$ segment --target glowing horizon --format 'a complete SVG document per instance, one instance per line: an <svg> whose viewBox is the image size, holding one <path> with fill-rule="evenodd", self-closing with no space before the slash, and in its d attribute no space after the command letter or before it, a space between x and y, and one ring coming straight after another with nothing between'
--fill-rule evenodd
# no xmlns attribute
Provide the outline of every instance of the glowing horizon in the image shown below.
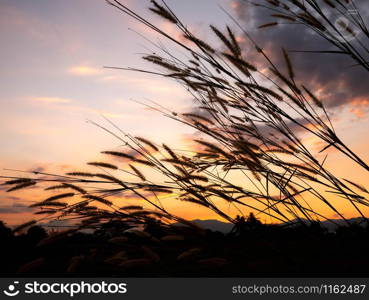
<svg viewBox="0 0 369 300"><path fill-rule="evenodd" d="M152 100L173 111L187 112L193 109L190 95L178 84L168 79L145 74L102 68L106 66L153 68L150 64L143 62L137 53L148 52L149 43L133 31L137 31L152 39L158 38L150 31L114 10L103 1L69 0L61 3L53 1L41 5L36 0L25 3L4 0L0 5L0 34L4 45L2 66L0 70L3 89L0 93L0 100L2 104L0 131L2 139L0 165L1 169L38 170L51 173L61 173L86 168L85 162L98 160L101 156L100 151L117 148L120 144L107 134L90 124L85 120L103 121L101 114L115 122L119 127L135 136L142 136L158 143L166 143L174 148L185 149L192 146L190 142L193 131L178 123L162 116L157 112L146 108L137 102L147 102ZM335 93L352 88L350 77L323 84L315 79L311 81L316 92L329 100L329 107L336 130L345 142L365 161L369 161L369 141L365 140L368 126L369 91L363 91L362 95L353 94L343 102ZM167 1L197 33L207 37L209 23L221 26L231 21L212 0L202 1L195 13L190 3L177 0ZM22 223L32 218L32 211L27 205L47 198L33 190L23 190L8 194L1 185L0 219L12 225ZM365 183L369 178L368 174L356 167L333 150L327 162L340 177L349 177L354 181ZM222 219L210 210L179 201L164 204L169 210L182 217L190 219ZM131 0L124 2L145 16L149 15L146 9L148 2L138 3ZM338 201L337 206L344 211L344 216L348 218L358 216L353 207L341 207ZM236 1L219 0L219 4L229 9L240 9ZM171 26L160 20L154 18L166 31L171 32ZM18 177L19 173L3 170L1 175ZM312 139L306 141L313 147L322 148L316 140ZM329 212L329 217L336 218L334 213ZM365 207L364 212L369 215L369 209ZM266 45L268 51L272 46ZM332 90L328 94L327 87Z"/></svg>

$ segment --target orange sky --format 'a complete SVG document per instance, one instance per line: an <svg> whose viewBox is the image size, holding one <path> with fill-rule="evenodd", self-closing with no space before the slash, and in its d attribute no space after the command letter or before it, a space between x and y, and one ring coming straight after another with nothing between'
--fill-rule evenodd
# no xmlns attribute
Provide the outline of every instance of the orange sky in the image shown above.
<svg viewBox="0 0 369 300"><path fill-rule="evenodd" d="M2 42L2 60L0 64L0 83L2 87L0 94L0 136L2 143L0 150L0 161L1 175L15 176L20 174L3 169L31 170L39 168L48 172L61 173L85 167L85 162L99 160L101 151L118 147L119 143L110 136L85 121L89 119L102 123L101 114L114 121L125 131L135 135L147 137L154 141L171 145L182 150L188 146L187 138L193 132L179 124L143 107L132 100L142 101L153 100L172 110L183 112L191 110L192 104L189 95L173 81L152 76L106 69L101 66L126 66L150 68L149 64L142 62L139 53L148 52L149 44L128 28L143 32L148 38L157 39L153 34L131 20L117 13L103 1L93 0L41 1L15 1L5 0L0 3L0 38ZM337 130L342 139L365 160L369 163L368 117L367 110L369 103L367 98L351 99L350 104L336 111L333 119ZM221 25L230 21L212 0L201 1L200 8L193 12L191 1L167 0L199 35L206 36L208 23ZM48 197L33 189L20 191L9 194L0 189L0 219L10 224L19 224L32 218L32 212L25 206ZM335 171L338 176L346 177L363 184L368 183L369 176L333 151L327 162ZM190 219L220 218L207 210L180 201L163 201L166 206L177 214ZM147 1L125 1L139 12L146 15ZM234 2L222 0L217 2L227 8L235 8ZM355 216L354 209L343 207L345 217ZM156 19L168 31L173 30L170 26ZM334 214L327 210L329 217L336 218ZM311 139L307 142L314 146L315 140ZM231 206L229 212L236 213Z"/></svg>

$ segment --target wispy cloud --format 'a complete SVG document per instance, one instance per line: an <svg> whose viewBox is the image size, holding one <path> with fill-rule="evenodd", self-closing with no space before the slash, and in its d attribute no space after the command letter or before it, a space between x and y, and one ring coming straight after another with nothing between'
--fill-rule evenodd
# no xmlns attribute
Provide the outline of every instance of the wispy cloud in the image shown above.
<svg viewBox="0 0 369 300"><path fill-rule="evenodd" d="M68 103L72 102L72 100L67 98L55 97L31 97L32 102L33 101L45 103Z"/></svg>
<svg viewBox="0 0 369 300"><path fill-rule="evenodd" d="M75 66L71 67L68 69L68 73L78 76L90 76L97 75L101 73L101 69L96 68L94 67L83 65L78 65L80 66Z"/></svg>
<svg viewBox="0 0 369 300"><path fill-rule="evenodd" d="M55 97L44 96L40 97L29 97L29 99L35 104L39 106L40 105L46 108L46 109L61 110L68 112L73 113L73 112L86 115L103 115L109 118L128 118L138 120L139 117L123 112L123 110L119 110L122 112L119 112L107 109L100 109L79 104L78 101L79 100L60 97ZM27 128L27 132L29 132L30 128ZM40 130L38 128L36 131Z"/></svg>
<svg viewBox="0 0 369 300"><path fill-rule="evenodd" d="M33 211L33 209L26 205L22 204L12 204L14 205L10 205L0 206L0 214L12 214L16 213L29 212Z"/></svg>

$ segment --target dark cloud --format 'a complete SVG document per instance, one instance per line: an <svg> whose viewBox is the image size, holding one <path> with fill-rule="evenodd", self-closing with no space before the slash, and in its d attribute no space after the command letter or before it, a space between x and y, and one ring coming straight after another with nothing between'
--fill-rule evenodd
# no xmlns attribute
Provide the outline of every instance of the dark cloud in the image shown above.
<svg viewBox="0 0 369 300"><path fill-rule="evenodd" d="M5 197L9 200L16 201L22 200L18 197L14 196L9 196Z"/></svg>
<svg viewBox="0 0 369 300"><path fill-rule="evenodd" d="M351 67L355 63L349 56L340 54L329 54L295 53L290 52L290 56L299 82L307 86L312 90L319 93L328 107L335 108L342 108L348 104L352 107L365 109L368 105L369 91L369 73L360 67ZM283 47L287 50L338 50L335 47L304 26L300 25L296 25L280 24L275 27L260 29L256 28L260 25L277 20L270 16L272 12L261 7L256 7L243 0L234 0L232 7L237 16L239 21L279 67L285 70L281 48ZM248 58L259 65L263 62L259 56L251 49L249 41L244 41L243 45ZM366 0L359 3L361 4L366 1L366 5L362 5L361 11L365 18L368 14L369 6Z"/></svg>
<svg viewBox="0 0 369 300"><path fill-rule="evenodd" d="M46 170L46 168L44 167L37 167L33 169L28 170L31 172L45 172Z"/></svg>
<svg viewBox="0 0 369 300"><path fill-rule="evenodd" d="M295 122L290 121L286 122L286 126L293 132L296 134L298 134L305 131L302 126L307 126L311 124L309 121L303 118L297 118L296 117ZM277 130L273 129L269 126L265 125L257 126L257 128L261 135L266 136L272 134L276 137L281 138L283 138L282 134ZM300 125L296 124L299 123Z"/></svg>
<svg viewBox="0 0 369 300"><path fill-rule="evenodd" d="M5 191L9 189L9 186L7 185L0 185L0 191Z"/></svg>
<svg viewBox="0 0 369 300"><path fill-rule="evenodd" d="M0 214L10 214L26 212L31 212L33 209L29 207L30 206L23 204L19 203L17 204L0 206Z"/></svg>

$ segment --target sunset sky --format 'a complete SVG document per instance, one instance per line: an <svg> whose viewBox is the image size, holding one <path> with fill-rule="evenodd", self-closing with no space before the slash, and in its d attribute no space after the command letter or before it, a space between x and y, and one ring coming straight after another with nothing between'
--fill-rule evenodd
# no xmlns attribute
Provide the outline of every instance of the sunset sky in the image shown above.
<svg viewBox="0 0 369 300"><path fill-rule="evenodd" d="M52 173L63 173L83 167L86 162L98 159L100 151L118 147L120 143L85 120L91 120L104 124L103 115L115 122L126 132L147 137L156 142L164 142L179 148L186 148L188 138L194 132L137 103L153 100L172 110L183 112L190 111L193 105L189 96L181 86L171 80L125 71L107 69L102 66L132 67L150 69L152 65L142 61L141 56L154 50L148 41L135 32L157 42L158 36L128 17L123 15L102 0L27 0L1 0L0 5L0 38L1 42L0 71L0 136L1 140L0 157L1 175L16 176L20 174L4 169L41 170ZM329 58L318 56L297 55L294 59L301 78L309 83L312 90L318 91L326 102L337 132L365 161L369 163L369 94L368 75L355 68L349 68L352 62L334 56ZM233 23L220 7L232 13L271 54L282 43L292 50L303 44L312 49L325 44L306 33L287 28L273 29L260 33L255 27L264 23L266 16L252 10L240 0L227 1L223 0L166 0L191 30L210 41L216 40L210 36L208 25L213 24L222 28L226 23ZM10 224L21 223L31 218L32 210L26 206L45 198L33 190L8 194L0 185L0 219ZM351 178L364 185L368 182L369 176L333 151L327 163L334 167L337 175ZM143 16L148 16L167 32L173 32L173 27L147 11L149 0L121 0ZM213 213L177 203L171 205L179 214L191 219L217 218ZM344 212L347 217L355 215L351 208ZM368 10L364 7L365 17Z"/></svg>

